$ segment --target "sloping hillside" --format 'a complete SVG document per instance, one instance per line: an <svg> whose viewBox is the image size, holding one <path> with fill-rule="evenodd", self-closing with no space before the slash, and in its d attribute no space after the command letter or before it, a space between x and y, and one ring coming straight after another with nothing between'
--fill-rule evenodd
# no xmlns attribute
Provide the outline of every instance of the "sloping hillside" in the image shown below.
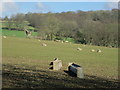
<svg viewBox="0 0 120 90"><path fill-rule="evenodd" d="M110 48L94 46L77 44L68 43L64 43L51 41L44 41L42 40L40 41L36 39L21 38L13 37L8 37L7 35L7 38L3 38L2 46L3 62L2 60L3 68L3 87L7 88L8 87L24 87L39 88L44 87L48 88L57 87L69 87L67 88L76 87L83 87L81 88L87 87L85 88L94 87L99 87L97 88L104 87L117 87L118 71L118 50L115 48ZM69 74L67 70L69 62L73 62L78 64L82 66L84 71L85 77L84 79L80 79L70 75ZM62 60L63 66L61 70L59 71L54 71L49 69L49 64L55 57L60 58L58 59ZM97 54L96 50L99 49L103 52ZM78 51L77 49L78 47L82 48L82 51ZM42 46L43 43L46 43L47 45L46 47ZM95 50L95 52L91 52L91 48Z"/></svg>

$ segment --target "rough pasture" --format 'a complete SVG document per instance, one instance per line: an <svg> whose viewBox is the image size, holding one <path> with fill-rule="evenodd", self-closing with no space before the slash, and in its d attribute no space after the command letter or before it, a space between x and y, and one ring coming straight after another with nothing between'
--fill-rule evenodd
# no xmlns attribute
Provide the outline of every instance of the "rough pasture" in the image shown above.
<svg viewBox="0 0 120 90"><path fill-rule="evenodd" d="M118 71L118 50L115 48L108 48L104 47L92 46L86 45L84 48L84 45L78 44L61 43L57 43L53 41L42 41L44 40L39 41L36 39L19 38L15 37L7 37L5 40L3 37L2 46L2 56L3 72L3 87L29 87L33 88L38 87L66 87L84 87L88 88L95 87L101 88L99 87L117 87ZM85 78L84 80L78 79L76 77L72 77L68 75L67 71L67 67L69 62L74 62L82 66L84 70ZM49 66L50 61L54 60L55 57L60 58L58 59L62 60L63 65L62 70L58 71L54 71L47 69L51 66ZM96 49L95 50L99 49L103 52L99 53L93 53L89 51L92 49ZM80 47L84 50L81 52L77 52L76 48ZM45 43L49 46L43 47L40 43Z"/></svg>

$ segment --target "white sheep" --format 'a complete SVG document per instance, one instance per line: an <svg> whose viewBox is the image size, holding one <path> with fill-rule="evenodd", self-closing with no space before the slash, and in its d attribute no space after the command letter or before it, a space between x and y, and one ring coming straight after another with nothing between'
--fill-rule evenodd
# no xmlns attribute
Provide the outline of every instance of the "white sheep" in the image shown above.
<svg viewBox="0 0 120 90"><path fill-rule="evenodd" d="M3 38L8 38L5 36L3 36Z"/></svg>
<svg viewBox="0 0 120 90"><path fill-rule="evenodd" d="M112 48L111 44L109 47L110 48Z"/></svg>
<svg viewBox="0 0 120 90"><path fill-rule="evenodd" d="M47 46L47 44L43 43L42 46Z"/></svg>
<svg viewBox="0 0 120 90"><path fill-rule="evenodd" d="M101 52L100 48L99 50L98 48L97 52Z"/></svg>
<svg viewBox="0 0 120 90"><path fill-rule="evenodd" d="M65 41L67 43L70 41Z"/></svg>
<svg viewBox="0 0 120 90"><path fill-rule="evenodd" d="M83 48L78 48L76 49L81 51L82 49Z"/></svg>
<svg viewBox="0 0 120 90"><path fill-rule="evenodd" d="M55 40L56 42L60 42L60 40Z"/></svg>
<svg viewBox="0 0 120 90"><path fill-rule="evenodd" d="M91 52L95 52L94 48L93 50L92 48Z"/></svg>

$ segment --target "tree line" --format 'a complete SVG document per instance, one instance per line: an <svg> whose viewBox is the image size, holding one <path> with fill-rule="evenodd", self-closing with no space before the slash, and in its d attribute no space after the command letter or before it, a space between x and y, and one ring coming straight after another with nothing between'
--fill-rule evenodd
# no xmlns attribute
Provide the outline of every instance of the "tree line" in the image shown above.
<svg viewBox="0 0 120 90"><path fill-rule="evenodd" d="M47 12L49 13L32 13L28 12L27 14L23 14L19 13L15 15L14 15L9 18L6 16L3 20L7 21L7 28L12 31L13 27L18 30L30 29L27 27L31 26L34 27L34 31L36 31L39 33L38 36L45 40L54 40L56 39L63 40L63 38L72 38L74 39L76 43L86 44L102 46L111 47L118 47L118 23L120 14L118 13L119 11L119 9L114 9L110 10L106 10L90 11L82 11L80 10L76 11L72 11L57 13Z"/></svg>

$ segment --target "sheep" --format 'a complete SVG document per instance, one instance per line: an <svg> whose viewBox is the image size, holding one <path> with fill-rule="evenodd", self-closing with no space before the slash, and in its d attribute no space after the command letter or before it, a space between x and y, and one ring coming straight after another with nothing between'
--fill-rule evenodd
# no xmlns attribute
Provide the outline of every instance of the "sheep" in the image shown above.
<svg viewBox="0 0 120 90"><path fill-rule="evenodd" d="M76 49L81 51L83 49L80 48L78 48Z"/></svg>
<svg viewBox="0 0 120 90"><path fill-rule="evenodd" d="M63 41L60 42L63 43Z"/></svg>
<svg viewBox="0 0 120 90"><path fill-rule="evenodd" d="M70 41L65 41L67 43Z"/></svg>
<svg viewBox="0 0 120 90"><path fill-rule="evenodd" d="M98 48L97 52L101 52L100 48L99 50Z"/></svg>
<svg viewBox="0 0 120 90"><path fill-rule="evenodd" d="M3 36L3 38L8 38L5 36Z"/></svg>
<svg viewBox="0 0 120 90"><path fill-rule="evenodd" d="M109 47L110 48L112 48L111 44Z"/></svg>
<svg viewBox="0 0 120 90"><path fill-rule="evenodd" d="M94 48L93 50L92 48L91 52L95 52Z"/></svg>
<svg viewBox="0 0 120 90"><path fill-rule="evenodd" d="M43 43L42 46L47 46L47 44Z"/></svg>
<svg viewBox="0 0 120 90"><path fill-rule="evenodd" d="M55 42L60 42L60 40L55 40Z"/></svg>

